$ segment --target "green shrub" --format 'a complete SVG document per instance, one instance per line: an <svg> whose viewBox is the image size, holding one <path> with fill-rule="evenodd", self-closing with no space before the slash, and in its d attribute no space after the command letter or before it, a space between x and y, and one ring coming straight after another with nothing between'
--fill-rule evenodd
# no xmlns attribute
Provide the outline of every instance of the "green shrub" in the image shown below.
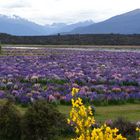
<svg viewBox="0 0 140 140"><path fill-rule="evenodd" d="M113 122L112 127L114 128L118 128L119 130L119 134L120 132L123 136L128 137L133 137L134 139L136 132L136 124L128 121L124 118L121 117L119 118Z"/></svg>
<svg viewBox="0 0 140 140"><path fill-rule="evenodd" d="M67 83L68 81L64 79L57 79L53 78L51 79L47 79L47 84L56 84L63 85Z"/></svg>
<svg viewBox="0 0 140 140"><path fill-rule="evenodd" d="M0 105L0 140L20 140L21 138L21 133L20 124L21 118L20 114L16 109L14 105L13 106L12 102L8 101L5 103Z"/></svg>
<svg viewBox="0 0 140 140"><path fill-rule="evenodd" d="M60 113L59 112L55 107L49 104L45 101L41 100L43 101L37 101L30 106L24 116L22 124L23 128L23 139L28 140L52 140L63 131L64 131L66 122L65 116L64 116Z"/></svg>

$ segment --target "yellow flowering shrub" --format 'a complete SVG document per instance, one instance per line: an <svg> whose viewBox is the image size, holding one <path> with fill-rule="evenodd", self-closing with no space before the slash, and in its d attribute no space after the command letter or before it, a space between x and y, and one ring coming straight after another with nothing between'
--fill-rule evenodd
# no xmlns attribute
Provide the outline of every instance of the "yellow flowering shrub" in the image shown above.
<svg viewBox="0 0 140 140"><path fill-rule="evenodd" d="M68 124L70 124L73 128L74 126L75 131L78 137L70 140L127 140L120 134L118 134L118 130L119 131L117 128L113 129L112 129L105 124L99 128L94 128L91 126L95 124L95 120L92 112L92 108L90 106L86 107L84 105L81 98L77 98L75 97L76 93L80 90L77 88L73 88L72 91L72 97L73 95L72 104L72 109L70 113L70 118L68 120Z"/></svg>

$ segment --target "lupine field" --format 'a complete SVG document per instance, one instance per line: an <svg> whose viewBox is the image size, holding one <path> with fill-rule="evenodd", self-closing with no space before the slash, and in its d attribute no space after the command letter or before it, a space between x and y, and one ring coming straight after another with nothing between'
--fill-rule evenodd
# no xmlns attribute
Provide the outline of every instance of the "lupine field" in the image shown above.
<svg viewBox="0 0 140 140"><path fill-rule="evenodd" d="M71 91L72 87L76 87L81 88L77 96L81 97L84 101L98 105L116 104L131 103L140 102L140 52L124 52L102 51L91 51L54 49L26 49L22 50L13 48L11 49L4 49L5 53L0 56L0 98L9 98L13 100L18 103L27 104L35 100L40 99L45 99L51 102L58 102L61 104L70 104L71 96Z"/></svg>

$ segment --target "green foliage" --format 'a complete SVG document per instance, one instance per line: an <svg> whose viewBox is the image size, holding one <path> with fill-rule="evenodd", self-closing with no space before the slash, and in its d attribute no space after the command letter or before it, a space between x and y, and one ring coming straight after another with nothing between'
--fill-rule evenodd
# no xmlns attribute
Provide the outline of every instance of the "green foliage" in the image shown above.
<svg viewBox="0 0 140 140"><path fill-rule="evenodd" d="M124 81L119 84L121 86L139 86L139 83L136 81Z"/></svg>
<svg viewBox="0 0 140 140"><path fill-rule="evenodd" d="M128 137L133 137L134 139L136 132L136 124L128 121L124 118L120 117L118 119L113 122L112 127L114 128L118 128L119 130L119 134L120 132L123 136Z"/></svg>
<svg viewBox="0 0 140 140"><path fill-rule="evenodd" d="M20 140L21 136L21 132L20 125L21 118L20 114L15 107L10 101L9 101L5 102L6 103L0 105L0 140Z"/></svg>
<svg viewBox="0 0 140 140"><path fill-rule="evenodd" d="M86 82L81 80L82 79L76 79L75 82L77 84L80 86L84 86Z"/></svg>
<svg viewBox="0 0 140 140"><path fill-rule="evenodd" d="M45 101L37 101L31 106L30 106L24 116L22 124L23 128L23 135L24 135L23 139L28 140L26 139L33 140L51 140L55 139L55 136L59 135L63 130L64 132L65 126L65 122L66 120L64 116L60 113L59 112L55 107L49 104Z"/></svg>
<svg viewBox="0 0 140 140"><path fill-rule="evenodd" d="M69 81L62 79L47 79L47 83L50 84L51 83L52 84L56 84L63 85Z"/></svg>

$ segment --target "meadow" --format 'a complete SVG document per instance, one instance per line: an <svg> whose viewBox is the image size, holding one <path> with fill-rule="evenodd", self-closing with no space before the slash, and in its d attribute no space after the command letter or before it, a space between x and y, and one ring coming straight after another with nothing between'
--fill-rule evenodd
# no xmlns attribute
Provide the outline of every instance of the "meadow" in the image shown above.
<svg viewBox="0 0 140 140"><path fill-rule="evenodd" d="M16 105L17 109L23 114L24 114L30 104L31 104L37 100L41 100L44 99L49 102L56 106L59 111L67 116L68 116L71 109L71 91L73 87L80 89L76 96L81 98L85 105L90 105L94 106L95 110L95 117L98 122L103 123L108 119L114 120L119 117L123 117L127 118L130 122L136 122L140 121L140 55L139 46L133 48L129 46L125 46L122 50L120 46L115 46L112 50L112 46L102 46L97 48L97 46L93 48L90 46L80 46L84 49L77 49L75 45L73 49L66 46L67 49L63 49L64 46L53 46L54 48L43 46L45 47L33 46L30 49L26 48L18 49L20 48L3 48L0 57L0 98L2 103L6 99L12 100Z"/></svg>
<svg viewBox="0 0 140 140"><path fill-rule="evenodd" d="M96 105L119 104L139 102L140 96L140 56L140 52L124 52L102 51L65 50L53 49L46 49L32 50L27 49L23 50L8 49L7 52L11 51L9 54L1 56L0 63L0 79L1 99L10 96L14 100L21 103L25 104L40 98L44 98L50 100L58 101L63 104L69 104L71 99L70 91L72 87L79 87L81 91L77 94L83 99L85 103L92 103ZM45 55L36 55L41 53Z"/></svg>

